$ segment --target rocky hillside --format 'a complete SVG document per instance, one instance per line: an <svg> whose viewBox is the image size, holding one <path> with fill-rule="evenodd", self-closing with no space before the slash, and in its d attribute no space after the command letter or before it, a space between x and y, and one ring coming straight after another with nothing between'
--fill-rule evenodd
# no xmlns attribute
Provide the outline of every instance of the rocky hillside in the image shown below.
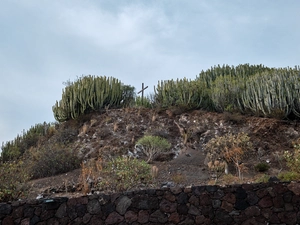
<svg viewBox="0 0 300 225"><path fill-rule="evenodd" d="M206 155L205 144L213 138L230 133L234 134L247 133L252 143L252 148L242 162L248 169L243 174L243 180L236 179L236 171L233 166L229 166L229 173L233 175L230 181L227 175L227 182L254 182L264 174L255 170L255 165L263 162L268 164L270 168L265 172L266 176L276 176L286 169L283 157L283 151L293 151L293 143L300 135L300 124L296 121L291 121L266 118L245 116L238 114L224 113L220 114L198 110L190 111L184 111L179 108L158 111L149 109L127 108L123 109L113 109L86 115L77 120L71 120L58 125L57 130L60 135L53 135L48 142L54 142L64 134L64 138L72 147L84 162L100 157L104 161L116 156L134 154L137 140L147 134L165 137L172 145L171 150L159 156L151 165L158 167L158 174L151 187L183 185L185 186L217 183L215 177L204 163ZM75 170L62 175L30 181L30 196L34 197L39 194L64 195L80 191L79 179L80 170ZM139 154L139 159L145 159L144 154ZM220 176L218 182L222 185L222 176Z"/></svg>

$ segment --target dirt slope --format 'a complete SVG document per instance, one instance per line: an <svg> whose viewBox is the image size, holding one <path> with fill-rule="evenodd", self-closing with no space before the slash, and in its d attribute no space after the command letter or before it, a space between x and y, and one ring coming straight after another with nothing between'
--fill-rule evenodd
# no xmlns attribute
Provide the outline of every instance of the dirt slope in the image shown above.
<svg viewBox="0 0 300 225"><path fill-rule="evenodd" d="M166 138L172 145L171 153L162 155L153 164L159 168L158 176L151 188L166 185L196 185L207 184L212 180L204 163L205 153L204 146L210 139L230 132L234 134L244 132L249 135L253 144L253 150L244 161L248 168L248 172L245 176L244 182L249 182L257 175L253 166L260 162L270 161L270 167L268 174L273 176L278 174L284 167L281 161L283 151L292 149L292 142L300 136L300 125L295 121L288 121L265 118L251 117L226 113L220 114L198 110L185 112L177 108L159 111L146 109L115 109L88 115L76 122L69 121L61 125L59 129L76 129L76 135L73 139L73 147L84 160L96 157L108 158L120 155L125 155L134 150L136 141L145 134L159 135ZM28 185L30 187L29 198L35 198L39 193L45 196L71 196L82 195L78 190L79 169L62 175L30 181ZM188 134L185 142L182 131ZM235 176L235 171L231 169L231 173Z"/></svg>

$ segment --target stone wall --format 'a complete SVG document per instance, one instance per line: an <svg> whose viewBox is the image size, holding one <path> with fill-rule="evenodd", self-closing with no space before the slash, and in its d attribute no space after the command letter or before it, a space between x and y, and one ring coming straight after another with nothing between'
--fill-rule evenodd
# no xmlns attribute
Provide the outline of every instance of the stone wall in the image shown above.
<svg viewBox="0 0 300 225"><path fill-rule="evenodd" d="M27 225L66 224L169 224L285 224L300 224L300 183L268 183L264 184L246 184L222 187L216 186L203 186L188 188L162 189L156 190L147 190L121 193L109 195L93 195L76 198L60 198L20 201L9 203L0 203L0 224L4 225L17 224Z"/></svg>

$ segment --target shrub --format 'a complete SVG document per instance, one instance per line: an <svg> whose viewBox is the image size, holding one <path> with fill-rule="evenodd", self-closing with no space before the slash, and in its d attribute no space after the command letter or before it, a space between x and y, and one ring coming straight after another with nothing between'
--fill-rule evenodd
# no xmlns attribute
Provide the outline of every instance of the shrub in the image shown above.
<svg viewBox="0 0 300 225"><path fill-rule="evenodd" d="M29 176L24 169L24 165L23 161L19 161L17 162L13 162L1 163L0 166L0 202L5 200L5 202L18 199L20 196L25 195L24 190L21 189L22 185L27 181L28 181L30 177Z"/></svg>
<svg viewBox="0 0 300 225"><path fill-rule="evenodd" d="M80 167L80 163L79 159L73 150L67 147L62 145L54 144L55 145L50 145L39 148L31 148L28 152L27 158L28 172L34 179L39 178L52 176L70 171L76 169Z"/></svg>
<svg viewBox="0 0 300 225"><path fill-rule="evenodd" d="M152 179L150 171L150 165L145 162L140 160L127 157L120 157L113 159L105 165L103 166L101 176L101 180L97 183L97 187L103 190L125 191L140 185L149 183Z"/></svg>
<svg viewBox="0 0 300 225"><path fill-rule="evenodd" d="M142 148L143 153L148 157L147 162L151 162L153 160L157 157L159 153L166 151L170 149L171 145L166 139L158 136L146 135L137 141L136 145L140 145Z"/></svg>
<svg viewBox="0 0 300 225"><path fill-rule="evenodd" d="M296 172L290 171L286 172L283 172L278 175L278 178L282 181L286 182L298 180L300 179L300 174Z"/></svg>
<svg viewBox="0 0 300 225"><path fill-rule="evenodd" d="M257 177L256 176L255 183L265 183L269 182L270 176L266 174L263 174L261 175Z"/></svg>
<svg viewBox="0 0 300 225"><path fill-rule="evenodd" d="M263 162L264 163L260 163L256 164L254 168L255 168L255 171L260 172L264 172L268 170L269 169L269 165L268 164Z"/></svg>
<svg viewBox="0 0 300 225"><path fill-rule="evenodd" d="M300 174L300 140L297 140L296 144L295 142L294 145L294 150L293 152L285 151L283 156L284 156L287 165L292 172L298 173Z"/></svg>
<svg viewBox="0 0 300 225"><path fill-rule="evenodd" d="M219 159L225 159L228 163L232 162L235 166L238 172L239 176L239 178L242 178L241 173L247 169L241 161L242 161L243 157L252 149L252 144L248 135L244 133L238 133L237 135L229 134L223 135L225 136L217 137L212 139L207 143L205 147L207 152L211 154L212 158Z"/></svg>

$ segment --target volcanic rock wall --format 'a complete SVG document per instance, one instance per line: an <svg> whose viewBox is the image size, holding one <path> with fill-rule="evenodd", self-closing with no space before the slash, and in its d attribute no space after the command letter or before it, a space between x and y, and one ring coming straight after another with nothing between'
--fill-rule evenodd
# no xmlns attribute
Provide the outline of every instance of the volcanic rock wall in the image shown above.
<svg viewBox="0 0 300 225"><path fill-rule="evenodd" d="M59 198L19 201L8 203L0 203L0 225L20 224L24 225L61 224L296 224L300 223L300 183L269 183L261 184L245 184L222 187L218 186L199 186L188 188L182 188L147 190L119 193L108 195L93 195L76 198Z"/></svg>

